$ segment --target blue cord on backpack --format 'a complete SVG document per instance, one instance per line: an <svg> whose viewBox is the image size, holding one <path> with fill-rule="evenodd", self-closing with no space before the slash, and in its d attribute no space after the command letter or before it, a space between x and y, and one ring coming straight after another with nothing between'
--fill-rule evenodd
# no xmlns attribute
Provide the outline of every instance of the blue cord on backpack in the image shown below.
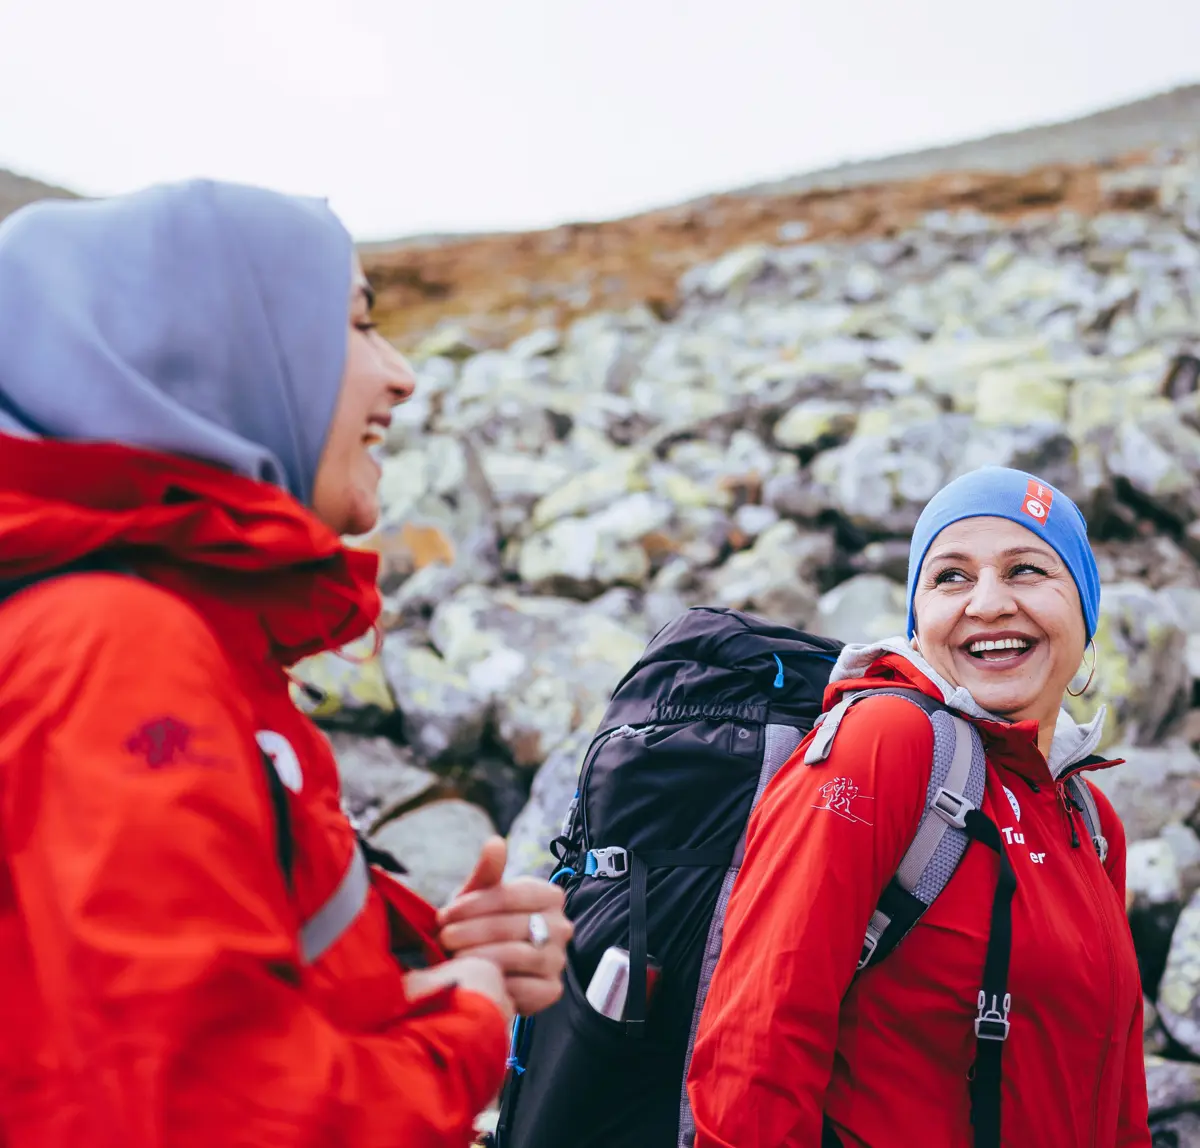
<svg viewBox="0 0 1200 1148"><path fill-rule="evenodd" d="M778 655L772 655L778 668L778 671L773 684L775 689L781 689L784 685L784 670L782 662Z"/></svg>
<svg viewBox="0 0 1200 1148"><path fill-rule="evenodd" d="M510 1045L509 1056L506 1061L506 1067L515 1071L518 1076L523 1074L526 1070L519 1060L518 1051L523 1022L525 1018L517 1017L513 1023Z"/></svg>
<svg viewBox="0 0 1200 1148"><path fill-rule="evenodd" d="M514 1019L511 1034L509 1055L506 1061L506 1067L512 1070L519 1076L525 1074L526 1068L520 1061L520 1048L522 1037L528 1029L532 1026L534 1018L518 1017ZM563 866L553 874L549 880L553 884L559 884L575 875L575 869L569 866Z"/></svg>

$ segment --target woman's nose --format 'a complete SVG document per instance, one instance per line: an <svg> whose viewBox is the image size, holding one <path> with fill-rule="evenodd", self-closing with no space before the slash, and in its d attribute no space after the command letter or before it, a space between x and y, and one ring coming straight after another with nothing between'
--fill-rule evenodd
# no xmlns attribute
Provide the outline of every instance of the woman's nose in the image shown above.
<svg viewBox="0 0 1200 1148"><path fill-rule="evenodd" d="M978 577L967 604L967 612L970 616L987 619L1005 616L1014 613L1016 609L1015 600L1007 584L991 570L983 570Z"/></svg>
<svg viewBox="0 0 1200 1148"><path fill-rule="evenodd" d="M416 381L412 367L404 355L390 347L387 363L388 379L387 384L394 405L405 402L414 393Z"/></svg>

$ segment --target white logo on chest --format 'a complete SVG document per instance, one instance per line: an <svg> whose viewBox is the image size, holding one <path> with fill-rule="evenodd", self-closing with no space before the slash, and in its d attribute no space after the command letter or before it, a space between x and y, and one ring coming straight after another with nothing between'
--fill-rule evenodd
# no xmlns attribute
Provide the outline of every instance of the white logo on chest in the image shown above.
<svg viewBox="0 0 1200 1148"><path fill-rule="evenodd" d="M271 730L258 730L255 735L256 741L264 753L269 757L282 784L293 793L299 793L303 787L303 775L298 756L289 741L279 733Z"/></svg>
<svg viewBox="0 0 1200 1148"><path fill-rule="evenodd" d="M1018 823L1021 819L1021 807L1014 793L1006 786L1002 787L1013 811Z"/></svg>

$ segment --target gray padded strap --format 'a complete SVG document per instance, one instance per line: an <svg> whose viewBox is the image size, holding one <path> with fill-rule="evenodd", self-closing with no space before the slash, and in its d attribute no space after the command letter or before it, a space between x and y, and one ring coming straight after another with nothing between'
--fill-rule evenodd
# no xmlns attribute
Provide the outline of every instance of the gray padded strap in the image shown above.
<svg viewBox="0 0 1200 1148"><path fill-rule="evenodd" d="M1108 849L1108 842L1101 832L1101 824L1098 806L1090 787L1077 772L1069 777L1067 783L1076 802L1080 806L1087 829L1101 863L1106 861Z"/></svg>
<svg viewBox="0 0 1200 1148"><path fill-rule="evenodd" d="M353 923L367 902L370 885L369 871L360 849L356 846L342 879L330 897L314 915L303 924L299 937L302 958L306 964L313 964L336 942Z"/></svg>
<svg viewBox="0 0 1200 1148"><path fill-rule="evenodd" d="M687 1079L702 1012L713 976L722 951L724 923L730 897L744 856L746 831L744 827L732 861L725 875L710 923L701 965L681 1083L677 1148L693 1148L696 1130L687 1087ZM791 726L768 724L765 730L764 755L758 783L751 808L756 808L767 786L802 741L800 731Z"/></svg>
<svg viewBox="0 0 1200 1148"><path fill-rule="evenodd" d="M950 827L963 829L965 812L976 807L964 796L971 769L975 731L965 720L953 715L946 715L950 717L950 727L954 748L949 755L949 766L943 777L936 777L939 764L947 755L934 752L934 776L931 787L934 797L933 802L926 809L913 840L897 871L896 879L907 892L914 893ZM935 744L943 723L934 721Z"/></svg>
<svg viewBox="0 0 1200 1148"><path fill-rule="evenodd" d="M863 694L848 694L832 708L822 713L814 724L814 733L805 753L804 760L806 765L816 765L826 760L841 722L847 711Z"/></svg>

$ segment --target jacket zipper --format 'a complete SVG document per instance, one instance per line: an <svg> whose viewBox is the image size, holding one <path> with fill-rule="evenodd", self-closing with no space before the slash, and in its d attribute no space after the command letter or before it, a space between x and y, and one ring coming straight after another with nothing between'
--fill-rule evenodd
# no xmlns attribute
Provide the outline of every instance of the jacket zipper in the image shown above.
<svg viewBox="0 0 1200 1148"><path fill-rule="evenodd" d="M1057 785L1058 798L1069 828L1071 845L1072 849L1079 849L1081 844L1073 814L1073 803L1067 791L1065 782L1059 781Z"/></svg>

